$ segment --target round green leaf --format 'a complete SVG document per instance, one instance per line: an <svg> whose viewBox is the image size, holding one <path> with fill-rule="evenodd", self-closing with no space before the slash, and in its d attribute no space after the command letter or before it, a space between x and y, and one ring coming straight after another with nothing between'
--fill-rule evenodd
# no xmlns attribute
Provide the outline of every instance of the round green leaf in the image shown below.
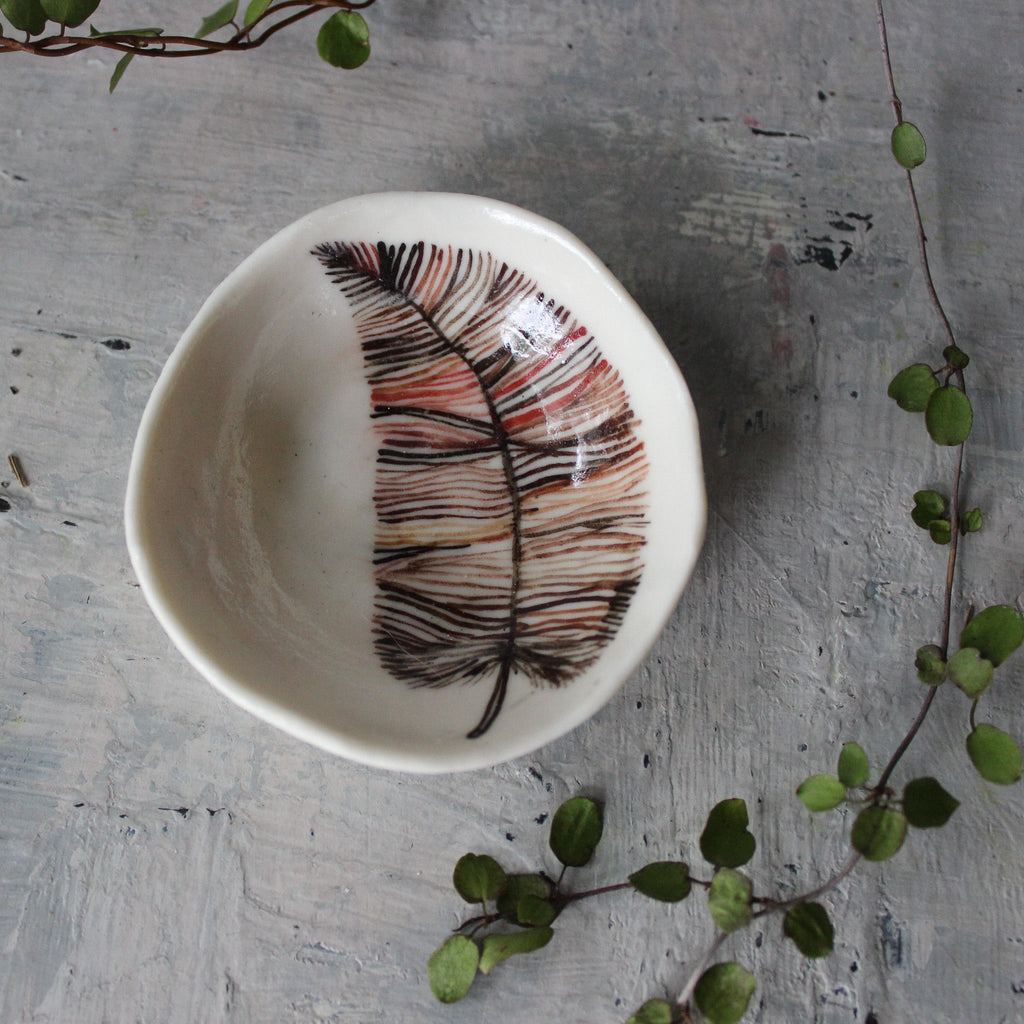
<svg viewBox="0 0 1024 1024"><path fill-rule="evenodd" d="M883 861L892 857L902 846L906 836L907 820L904 814L886 807L872 805L867 807L858 814L851 829L851 842L855 850L869 861Z"/></svg>
<svg viewBox="0 0 1024 1024"><path fill-rule="evenodd" d="M846 798L846 788L842 782L829 774L818 774L808 778L801 783L796 792L798 797L811 812L821 812L831 810L840 804Z"/></svg>
<svg viewBox="0 0 1024 1024"><path fill-rule="evenodd" d="M848 742L843 745L838 759L837 772L839 780L846 788L853 788L862 786L867 782L870 772L870 766L868 758L862 747L857 742Z"/></svg>
<svg viewBox="0 0 1024 1024"><path fill-rule="evenodd" d="M984 779L995 784L1008 785L1018 781L1022 774L1022 757L1020 748L1012 737L998 728L988 724L981 724L975 727L967 739L967 750L973 764Z"/></svg>
<svg viewBox="0 0 1024 1024"><path fill-rule="evenodd" d="M317 36L317 50L322 59L333 66L348 69L357 68L367 60L370 54L369 31L365 20L358 12L339 10L324 22Z"/></svg>
<svg viewBox="0 0 1024 1024"><path fill-rule="evenodd" d="M964 370L969 364L970 360L968 355L955 345L947 345L943 351L943 357L950 368L954 370Z"/></svg>
<svg viewBox="0 0 1024 1024"><path fill-rule="evenodd" d="M930 395L940 386L932 370L927 364L917 363L902 369L890 382L887 392L888 396L896 401L900 408L910 412L925 412Z"/></svg>
<svg viewBox="0 0 1024 1024"><path fill-rule="evenodd" d="M923 646L916 651L915 664L919 679L928 685L936 686L943 682L946 677L947 666L942 656L942 649L937 645L932 644Z"/></svg>
<svg viewBox="0 0 1024 1024"><path fill-rule="evenodd" d="M196 34L196 38L204 38L231 23L237 11L238 0L229 0L210 15L202 19L202 23Z"/></svg>
<svg viewBox="0 0 1024 1024"><path fill-rule="evenodd" d="M560 806L553 816L549 839L550 849L562 864L572 867L583 866L590 860L602 836L603 826L601 808L592 800L585 797L576 797L567 801Z"/></svg>
<svg viewBox="0 0 1024 1024"><path fill-rule="evenodd" d="M687 897L691 890L688 864L680 862L663 861L648 864L629 876L629 881L637 892L654 899L665 902L677 902Z"/></svg>
<svg viewBox="0 0 1024 1024"><path fill-rule="evenodd" d="M915 504L911 516L916 525L924 529L928 529L931 522L944 516L946 508L946 500L940 493L933 490L919 490L913 496Z"/></svg>
<svg viewBox="0 0 1024 1024"><path fill-rule="evenodd" d="M834 946L834 929L828 914L824 907L815 902L801 902L790 908L786 913L783 924L784 935L792 940L804 956L810 958L818 958L831 954Z"/></svg>
<svg viewBox="0 0 1024 1024"><path fill-rule="evenodd" d="M906 785L903 796L903 808L909 824L917 828L925 828L940 827L946 823L959 805L958 801L945 790L938 781L931 777L924 777L913 780Z"/></svg>
<svg viewBox="0 0 1024 1024"><path fill-rule="evenodd" d="M901 166L909 170L921 165L926 159L926 146L924 138L919 129L912 123L908 121L903 121L893 129L891 136L891 146L894 157Z"/></svg>
<svg viewBox="0 0 1024 1024"><path fill-rule="evenodd" d="M555 906L548 900L536 895L526 895L519 901L516 912L516 919L518 924L543 927L551 924L558 915Z"/></svg>
<svg viewBox="0 0 1024 1024"><path fill-rule="evenodd" d="M77 27L85 22L94 12L99 5L100 0L41 0L41 4L47 16L52 20L69 27Z"/></svg>
<svg viewBox="0 0 1024 1024"><path fill-rule="evenodd" d="M505 886L497 898L496 904L498 912L508 920L518 924L527 924L540 923L519 919L519 909L525 899L531 897L546 901L552 892L551 883L539 874L513 874L507 876Z"/></svg>
<svg viewBox="0 0 1024 1024"><path fill-rule="evenodd" d="M0 0L0 11L8 20L14 28L26 32L31 35L37 35L43 32L46 26L47 16L39 0Z"/></svg>
<svg viewBox="0 0 1024 1024"><path fill-rule="evenodd" d="M751 859L756 849L756 838L746 829L749 821L745 802L739 798L731 798L718 803L710 813L699 841L700 850L705 859L715 866L732 868L741 866Z"/></svg>
<svg viewBox="0 0 1024 1024"><path fill-rule="evenodd" d="M674 1010L671 1004L664 1000L658 999L651 999L644 1003L637 1012L627 1020L625 1024L671 1024L674 1020Z"/></svg>
<svg viewBox="0 0 1024 1024"><path fill-rule="evenodd" d="M925 411L925 422L927 430L933 441L939 445L955 446L964 442L970 434L973 421L973 410L969 399L963 391L954 385L948 384L936 388L929 397Z"/></svg>
<svg viewBox="0 0 1024 1024"><path fill-rule="evenodd" d="M933 542L940 545L949 544L951 537L951 529L950 522L945 519L939 519L931 521L928 526L929 534Z"/></svg>
<svg viewBox="0 0 1024 1024"><path fill-rule="evenodd" d="M1024 616L1013 607L1006 605L996 605L985 609L974 616L961 632L960 647L974 647L994 666L998 666L1010 656L1024 641Z"/></svg>
<svg viewBox="0 0 1024 1024"><path fill-rule="evenodd" d="M247 27L253 24L262 17L271 4L272 0L250 0L245 12L244 19L244 25Z"/></svg>
<svg viewBox="0 0 1024 1024"><path fill-rule="evenodd" d="M980 508L973 508L963 513L960 520L960 531L965 534L979 531L983 525L983 517Z"/></svg>
<svg viewBox="0 0 1024 1024"><path fill-rule="evenodd" d="M491 934L485 937L481 945L479 968L482 974L487 974L499 963L515 955L526 954L537 950L548 944L553 936L553 930L549 927L536 927L506 934Z"/></svg>
<svg viewBox="0 0 1024 1024"><path fill-rule="evenodd" d="M748 925L752 918L752 885L749 879L741 873L730 868L721 868L715 873L708 891L708 904L711 915L716 924L722 931L731 932Z"/></svg>
<svg viewBox="0 0 1024 1024"><path fill-rule="evenodd" d="M695 987L694 996L697 1005L710 1024L737 1024L747 1010L751 998L756 988L756 984L753 974L735 962L715 964L704 972Z"/></svg>
<svg viewBox="0 0 1024 1024"><path fill-rule="evenodd" d="M463 935L454 935L445 941L430 957L427 967L428 983L433 994L441 1003L453 1003L463 998L469 990L475 978L481 952L473 941Z"/></svg>
<svg viewBox="0 0 1024 1024"><path fill-rule="evenodd" d="M948 673L953 682L970 698L976 699L987 689L993 677L993 666L991 661L982 657L979 651L972 647L963 647L950 658L948 665Z"/></svg>
<svg viewBox="0 0 1024 1024"><path fill-rule="evenodd" d="M490 856L467 853L459 859L453 872L453 885L460 896L469 903L475 903L494 898L500 893L506 882L506 874L499 864Z"/></svg>

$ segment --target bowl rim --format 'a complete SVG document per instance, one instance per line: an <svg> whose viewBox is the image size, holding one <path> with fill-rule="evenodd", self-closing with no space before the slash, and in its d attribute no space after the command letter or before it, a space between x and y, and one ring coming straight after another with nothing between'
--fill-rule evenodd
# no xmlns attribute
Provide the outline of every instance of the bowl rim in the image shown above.
<svg viewBox="0 0 1024 1024"><path fill-rule="evenodd" d="M697 414L682 372L656 329L630 293L591 249L560 224L506 201L465 193L405 190L369 193L345 198L314 209L275 232L240 261L208 295L172 349L147 400L138 426L129 464L124 506L124 526L128 554L146 602L175 647L204 679L230 701L264 721L317 748L371 767L418 774L450 773L487 768L529 754L577 728L608 703L638 669L663 632L691 578L704 541L707 517L707 501ZM195 639L168 599L143 526L144 477L155 446L160 412L182 366L196 348L219 311L247 276L317 221L372 204L394 205L424 203L473 209L476 216L493 218L550 238L574 254L602 287L609 290L626 308L676 379L681 415L688 425L687 436L678 439L680 459L689 462L696 491L690 518L677 535L682 556L671 601L664 601L659 620L647 630L648 641L636 647L629 669L614 680L579 697L570 714L558 716L498 753L470 746L438 756L360 740L359 736L307 715L254 689L250 683L226 672Z"/></svg>

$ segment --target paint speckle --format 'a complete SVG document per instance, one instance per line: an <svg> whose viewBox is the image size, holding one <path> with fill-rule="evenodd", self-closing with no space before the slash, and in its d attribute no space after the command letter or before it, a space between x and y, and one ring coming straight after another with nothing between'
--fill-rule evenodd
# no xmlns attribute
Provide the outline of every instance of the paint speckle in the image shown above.
<svg viewBox="0 0 1024 1024"><path fill-rule="evenodd" d="M109 338L102 341L102 345L112 351L125 351L130 350L131 344L127 340L120 338Z"/></svg>

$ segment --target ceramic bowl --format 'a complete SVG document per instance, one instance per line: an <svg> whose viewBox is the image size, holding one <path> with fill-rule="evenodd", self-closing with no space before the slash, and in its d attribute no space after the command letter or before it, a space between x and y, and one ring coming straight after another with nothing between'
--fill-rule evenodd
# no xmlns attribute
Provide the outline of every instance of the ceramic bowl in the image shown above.
<svg viewBox="0 0 1024 1024"><path fill-rule="evenodd" d="M189 662L229 699L296 737L358 762L404 771L437 772L479 768L529 753L578 725L608 701L642 660L676 606L703 539L705 504L696 418L683 378L651 324L602 263L565 229L525 211L490 199L439 193L390 193L353 198L314 212L278 233L243 262L209 297L173 352L145 409L131 463L126 502L127 544L143 591L160 623Z"/></svg>

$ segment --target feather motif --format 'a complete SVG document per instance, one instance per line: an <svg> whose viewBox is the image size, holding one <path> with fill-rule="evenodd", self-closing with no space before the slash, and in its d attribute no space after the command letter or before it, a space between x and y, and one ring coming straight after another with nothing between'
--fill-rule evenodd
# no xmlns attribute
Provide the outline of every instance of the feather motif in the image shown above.
<svg viewBox="0 0 1024 1024"><path fill-rule="evenodd" d="M375 647L382 664L394 676L418 688L490 680L490 697L470 738L486 733L501 709L511 674L517 673L536 685L562 686L593 663L618 628L639 581L646 524L646 455L620 378L585 328L523 274L485 252L423 244L332 242L312 250L351 305L362 346L379 446L375 482Z"/></svg>

